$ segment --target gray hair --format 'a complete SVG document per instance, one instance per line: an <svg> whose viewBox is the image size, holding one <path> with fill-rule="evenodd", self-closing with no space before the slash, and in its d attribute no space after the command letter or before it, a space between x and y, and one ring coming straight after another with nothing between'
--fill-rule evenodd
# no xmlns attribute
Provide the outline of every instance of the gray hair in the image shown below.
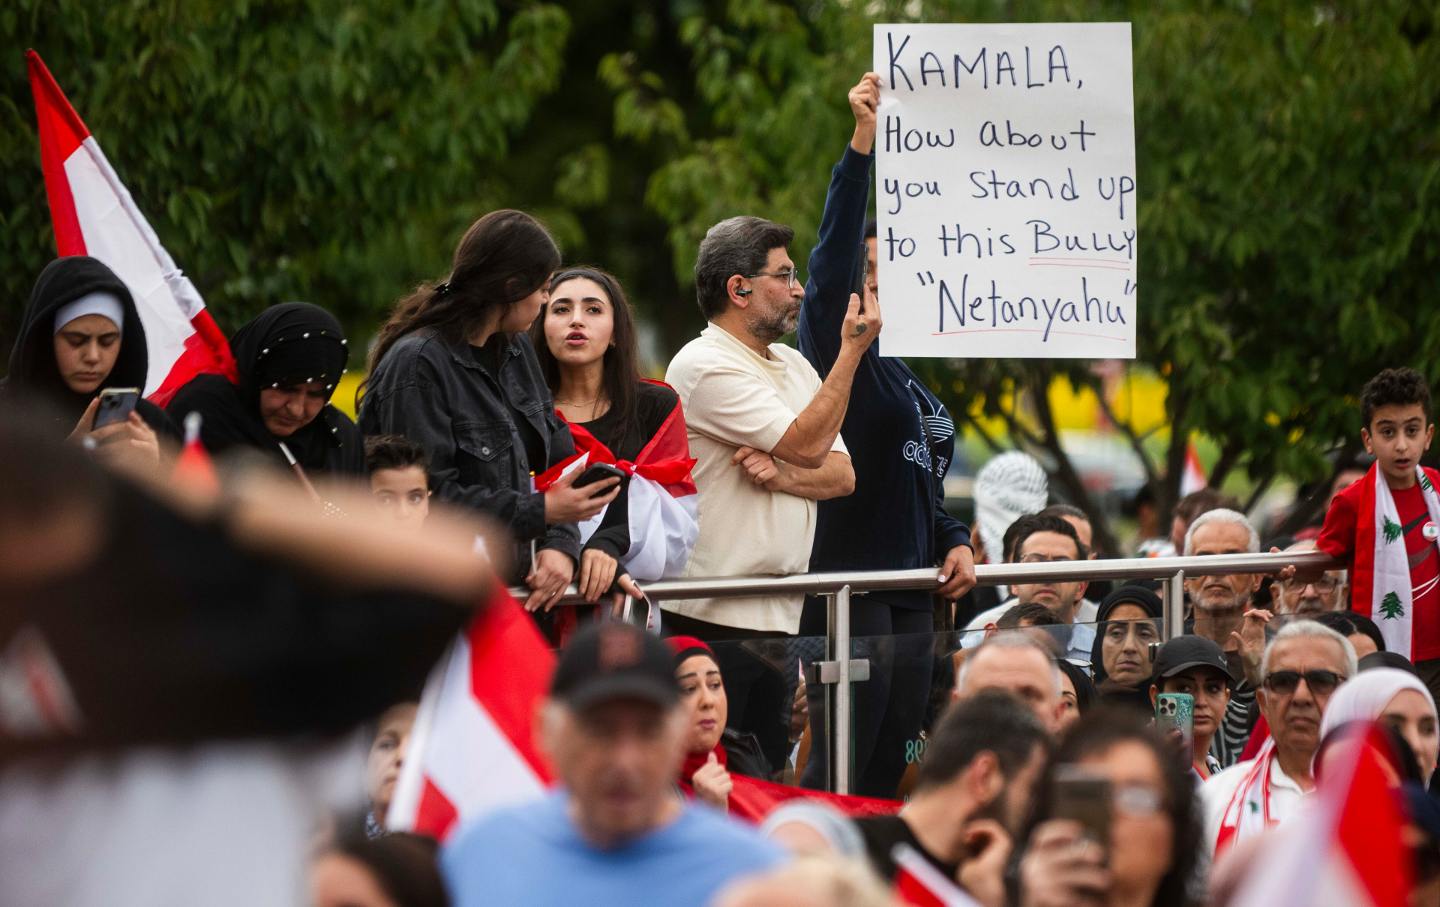
<svg viewBox="0 0 1440 907"><path fill-rule="evenodd" d="M1224 523L1243 527L1248 534L1247 553L1257 553L1260 548L1260 539L1254 526L1244 514L1230 509L1220 508L1205 512L1196 518L1188 527L1184 542L1184 554L1189 557L1193 552L1193 537L1197 529L1211 523Z"/></svg>
<svg viewBox="0 0 1440 907"><path fill-rule="evenodd" d="M717 223L708 230L700 245L694 271L698 305L707 320L712 320L726 310L729 299L727 284L732 276L754 274L764 269L771 249L788 247L794 236L793 228L754 216L737 216Z"/></svg>
<svg viewBox="0 0 1440 907"><path fill-rule="evenodd" d="M955 687L957 693L963 692L967 678L973 663L981 653L989 649L1000 649L1013 651L1030 649L1043 655L1051 670L1057 695L1063 690L1061 672L1053 652L1023 629L999 631L985 641L968 655L961 667Z"/></svg>
<svg viewBox="0 0 1440 907"><path fill-rule="evenodd" d="M826 841L835 856L844 859L859 859L865 856L865 843L861 832L849 818L834 808L819 802L800 799L790 801L778 807L767 816L759 830L762 837L771 838L777 829L783 826L795 824L802 825L812 830Z"/></svg>
<svg viewBox="0 0 1440 907"><path fill-rule="evenodd" d="M1348 639L1337 632L1313 620L1302 619L1292 621L1286 624L1267 645L1261 662L1261 677L1262 681L1269 676L1271 657L1276 645L1286 640L1308 638L1324 639L1333 642L1341 649L1345 663L1345 678L1353 678L1358 672L1357 657L1353 646Z"/></svg>

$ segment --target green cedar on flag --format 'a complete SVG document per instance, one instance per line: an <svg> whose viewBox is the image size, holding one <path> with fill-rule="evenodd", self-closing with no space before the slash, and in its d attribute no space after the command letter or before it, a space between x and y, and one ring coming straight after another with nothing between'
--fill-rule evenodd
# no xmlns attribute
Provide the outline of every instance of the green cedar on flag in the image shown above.
<svg viewBox="0 0 1440 907"><path fill-rule="evenodd" d="M1386 594L1383 598L1380 607L1380 609L1385 619L1397 619L1404 615L1404 610L1397 593L1392 591Z"/></svg>
<svg viewBox="0 0 1440 907"><path fill-rule="evenodd" d="M1387 516L1385 516L1383 526L1383 533L1387 543L1392 543L1399 539L1402 533L1402 527Z"/></svg>
<svg viewBox="0 0 1440 907"><path fill-rule="evenodd" d="M1422 469L1420 480L1421 487L1426 491L1432 491L1433 489L1431 481L1427 474Z"/></svg>

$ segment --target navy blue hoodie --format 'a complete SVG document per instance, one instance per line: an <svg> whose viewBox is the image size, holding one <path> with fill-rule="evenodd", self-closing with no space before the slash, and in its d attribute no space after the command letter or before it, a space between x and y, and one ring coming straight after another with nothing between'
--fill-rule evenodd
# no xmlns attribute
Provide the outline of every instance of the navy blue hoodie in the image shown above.
<svg viewBox="0 0 1440 907"><path fill-rule="evenodd" d="M842 433L857 477L854 494L819 503L817 529L810 565L811 571L909 569L935 566L951 548L971 542L968 527L944 511L943 477L953 455L955 427L946 409L901 359L880 356L883 335L865 353L855 375ZM799 348L823 379L838 357L841 330L862 249L872 159L848 146L833 171L817 242L808 261L809 276L798 328ZM930 592L870 592L866 598L897 607L930 610Z"/></svg>

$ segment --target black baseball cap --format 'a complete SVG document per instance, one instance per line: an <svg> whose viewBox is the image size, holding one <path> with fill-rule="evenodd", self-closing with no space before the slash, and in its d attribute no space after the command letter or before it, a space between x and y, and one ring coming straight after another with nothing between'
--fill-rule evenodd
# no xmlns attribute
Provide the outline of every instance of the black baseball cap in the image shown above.
<svg viewBox="0 0 1440 907"><path fill-rule="evenodd" d="M1164 642L1154 660L1154 679L1158 681L1197 667L1208 667L1219 671L1233 682L1234 678L1229 669L1225 654L1217 644L1208 638L1192 635L1185 635Z"/></svg>
<svg viewBox="0 0 1440 907"><path fill-rule="evenodd" d="M572 708L583 709L601 702L617 699L634 699L648 702L667 709L679 701L679 691L671 649L660 638L633 625L617 621L603 621L583 628L571 640L562 653L552 678L551 696Z"/></svg>

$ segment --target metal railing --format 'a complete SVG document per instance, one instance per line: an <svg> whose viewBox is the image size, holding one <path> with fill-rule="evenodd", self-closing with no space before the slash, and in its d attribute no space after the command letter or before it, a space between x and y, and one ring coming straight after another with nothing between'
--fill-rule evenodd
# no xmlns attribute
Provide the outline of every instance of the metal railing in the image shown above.
<svg viewBox="0 0 1440 907"><path fill-rule="evenodd" d="M830 758L836 792L850 792L851 684L868 678L869 661L851 658L850 607L852 597L882 590L938 590L936 570L931 569L839 572L789 575L661 580L643 585L649 607L680 599L741 597L753 595L806 594L823 595L829 598L825 661L816 665L816 682L834 686L828 727L832 728ZM978 586L1053 581L1161 580L1164 605L1163 632L1166 640L1182 634L1184 621L1184 579L1191 577L1254 573L1273 574L1290 565L1309 570L1338 569L1345 566L1322 552L1268 553L982 565L976 568ZM573 584L557 604L586 605ZM515 587L511 593L523 600L530 590ZM635 601L625 601L627 619L631 615Z"/></svg>

